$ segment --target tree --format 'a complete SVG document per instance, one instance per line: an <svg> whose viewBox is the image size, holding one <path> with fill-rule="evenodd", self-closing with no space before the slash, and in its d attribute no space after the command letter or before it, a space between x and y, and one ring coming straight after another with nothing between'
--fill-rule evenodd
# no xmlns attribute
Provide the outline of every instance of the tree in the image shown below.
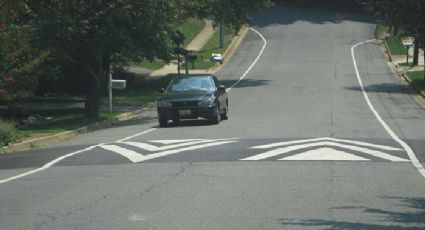
<svg viewBox="0 0 425 230"><path fill-rule="evenodd" d="M214 15L216 23L217 21L220 25L220 47L223 47L223 35L224 37L223 28L225 26L230 26L238 30L241 26L249 21L249 14L255 11L258 11L270 5L271 5L271 0L188 0L180 2L180 6L186 9L189 9L197 15L202 18Z"/></svg>
<svg viewBox="0 0 425 230"><path fill-rule="evenodd" d="M384 16L390 26L392 26L395 32L401 31L405 34L415 37L415 53L414 62L418 60L419 47L424 47L425 41L425 1L407 0L368 0L367 4L370 8ZM425 80L425 73L424 75L424 82Z"/></svg>
<svg viewBox="0 0 425 230"><path fill-rule="evenodd" d="M38 68L45 57L47 53L33 48L31 44L31 39L32 33L31 28L23 24L25 14L26 10L24 2L19 0L4 0L0 2L0 90L0 100L12 102L16 105L17 100L27 97L33 93L37 86L37 82Z"/></svg>
<svg viewBox="0 0 425 230"><path fill-rule="evenodd" d="M170 45L168 33L172 30L170 26L174 20L175 12L172 6L165 0L68 0L28 0L27 2L31 17L30 23L35 32L34 42L39 49L50 49L67 56L73 63L78 73L82 75L84 80L86 96L85 107L85 115L89 117L97 117L99 110L99 91L102 79L108 71L110 63L118 62L128 57L133 58L146 58L151 59L156 56L166 60L169 56Z"/></svg>

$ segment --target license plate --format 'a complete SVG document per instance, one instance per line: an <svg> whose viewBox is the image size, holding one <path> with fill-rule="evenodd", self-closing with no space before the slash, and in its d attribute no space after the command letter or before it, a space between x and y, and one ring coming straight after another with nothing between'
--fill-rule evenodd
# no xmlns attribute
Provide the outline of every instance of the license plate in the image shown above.
<svg viewBox="0 0 425 230"><path fill-rule="evenodd" d="M179 110L179 115L182 116L190 116L191 114L191 110Z"/></svg>

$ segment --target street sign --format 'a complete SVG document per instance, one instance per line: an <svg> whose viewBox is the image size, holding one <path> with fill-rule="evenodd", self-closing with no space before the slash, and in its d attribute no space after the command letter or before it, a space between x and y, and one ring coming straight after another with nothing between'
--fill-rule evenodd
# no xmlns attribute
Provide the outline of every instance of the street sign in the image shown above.
<svg viewBox="0 0 425 230"><path fill-rule="evenodd" d="M414 42L414 38L413 37L405 36L406 37L402 37L402 41L403 45L407 48L411 48L409 47L413 46Z"/></svg>

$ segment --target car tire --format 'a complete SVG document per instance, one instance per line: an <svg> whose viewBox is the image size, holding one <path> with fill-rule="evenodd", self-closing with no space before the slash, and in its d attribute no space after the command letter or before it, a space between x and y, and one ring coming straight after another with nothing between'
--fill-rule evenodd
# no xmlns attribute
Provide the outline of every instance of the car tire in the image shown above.
<svg viewBox="0 0 425 230"><path fill-rule="evenodd" d="M167 127L168 125L168 120L163 118L158 118L159 126L162 127Z"/></svg>
<svg viewBox="0 0 425 230"><path fill-rule="evenodd" d="M229 112L228 107L228 103L227 101L225 109L223 114L221 114L221 120L228 120L228 110Z"/></svg>
<svg viewBox="0 0 425 230"><path fill-rule="evenodd" d="M220 109L219 111L219 106L218 104L215 108L215 115L214 115L210 118L210 122L213 124L219 124L221 120Z"/></svg>

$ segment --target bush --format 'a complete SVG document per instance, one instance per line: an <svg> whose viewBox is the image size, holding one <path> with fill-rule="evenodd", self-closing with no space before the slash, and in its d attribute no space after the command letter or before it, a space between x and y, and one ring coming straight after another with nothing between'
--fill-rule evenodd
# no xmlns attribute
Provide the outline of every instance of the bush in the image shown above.
<svg viewBox="0 0 425 230"><path fill-rule="evenodd" d="M6 145L13 142L17 139L18 135L18 132L16 128L14 123L2 121L0 119L0 146Z"/></svg>

